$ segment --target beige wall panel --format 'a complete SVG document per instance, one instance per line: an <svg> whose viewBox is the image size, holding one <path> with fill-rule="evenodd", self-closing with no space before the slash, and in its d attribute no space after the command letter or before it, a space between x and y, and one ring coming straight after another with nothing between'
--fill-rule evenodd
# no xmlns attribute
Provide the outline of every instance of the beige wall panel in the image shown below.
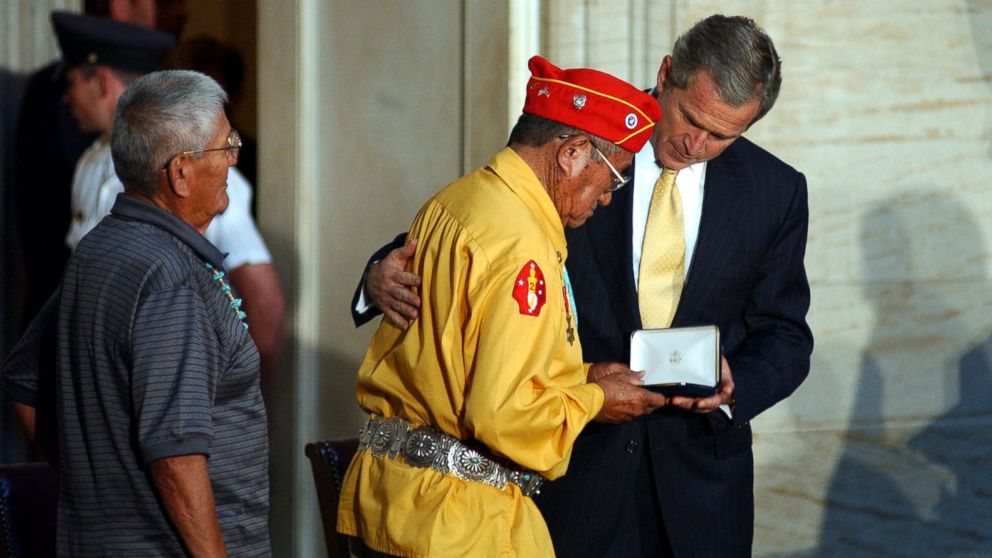
<svg viewBox="0 0 992 558"><path fill-rule="evenodd" d="M587 66L588 15L586 2L578 0L544 0L542 4L541 12L542 22L541 45L541 54L560 67L565 68Z"/></svg>
<svg viewBox="0 0 992 558"><path fill-rule="evenodd" d="M820 218L811 221L810 271L815 281L851 281L862 276L856 260L836 261L838 250L821 250L825 246L855 247L869 236L886 232L861 225L870 207L929 203L928 197L954 201L976 213L980 221L989 215L990 203L983 177L989 176L990 89L987 76L989 50L987 34L974 33L981 20L988 23L991 4L942 3L899 4L895 18L892 3L856 4L838 13L836 5L809 3L808 8L792 17L780 45L785 66L785 84L780 105L750 134L807 173L811 186L811 204ZM875 271L896 279L911 271L916 279L931 279L989 270L988 259L974 251L989 244L965 241L947 224L927 219L915 225L928 227L934 235L913 251L909 270L894 266ZM931 265L935 248L954 259L947 268ZM930 60L925 75L920 75L920 60ZM983 225L978 231L986 241L991 231Z"/></svg>
<svg viewBox="0 0 992 558"><path fill-rule="evenodd" d="M633 36L632 15L632 4L628 2L602 2L592 1L585 6L585 56L584 65L592 67L629 79L632 72L633 45L635 41L642 38Z"/></svg>
<svg viewBox="0 0 992 558"><path fill-rule="evenodd" d="M50 21L50 15L53 10L81 11L82 0L4 0L0 5L0 69L15 72L28 72L58 56L57 42Z"/></svg>
<svg viewBox="0 0 992 558"><path fill-rule="evenodd" d="M319 350L319 260L309 255L317 253L320 241L315 200L320 193L316 180L318 156L315 150L321 139L313 117L319 94L317 85L317 7L314 1L302 0L290 5L266 1L259 4L259 73L267 78L259 82L260 115L259 132L264 139L259 154L259 223L280 274L287 295L286 348L271 399L267 403L270 416L271 530L274 555L297 556L322 556L323 548L315 492L309 465L302 451L305 443L316 440L316 400L313 387L319 374L316 356Z"/></svg>
<svg viewBox="0 0 992 558"><path fill-rule="evenodd" d="M409 226L418 209L432 193L462 174L462 9L459 1L442 3L426 0L417 2L400 1L381 3L375 10L360 2L335 2L326 6L320 16L328 31L320 37L320 108L314 116L320 126L320 252L302 256L320 259L320 376L318 385L320 408L318 432L322 435L356 434L360 410L354 398L354 376L376 324L355 330L348 310L354 289L369 253Z"/></svg>
<svg viewBox="0 0 992 558"><path fill-rule="evenodd" d="M511 62L508 57L510 52L509 3L477 0L464 3L464 57L463 68L465 77L463 98L464 116L463 137L465 145L462 174L487 163L495 152L505 146L511 125L506 116L514 112L518 115L522 107L509 107L507 86Z"/></svg>
<svg viewBox="0 0 992 558"><path fill-rule="evenodd" d="M632 4L629 24L631 35L631 67L629 75L625 75L626 79L641 87L647 88L655 86L658 68L664 56L670 53L677 31L674 22L674 3L670 0L639 0Z"/></svg>
<svg viewBox="0 0 992 558"><path fill-rule="evenodd" d="M542 40L542 54L561 67L591 67L609 72L645 89L654 85L657 70L663 56L669 53L674 39L674 2L670 0L629 0L625 2L598 0L542 0L543 35Z"/></svg>

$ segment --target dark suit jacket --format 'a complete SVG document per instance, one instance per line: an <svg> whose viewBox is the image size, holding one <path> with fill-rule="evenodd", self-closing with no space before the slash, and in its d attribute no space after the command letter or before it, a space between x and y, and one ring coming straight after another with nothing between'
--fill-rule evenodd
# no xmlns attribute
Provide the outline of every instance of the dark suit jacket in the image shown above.
<svg viewBox="0 0 992 558"><path fill-rule="evenodd" d="M23 284L16 285L16 293L23 297L22 321L14 329L19 336L58 285L70 253L65 240L71 218L71 183L76 163L86 148L97 139L97 134L83 133L62 98L67 86L63 78L53 79L58 62L54 62L33 73L27 82L20 110L11 165L11 181L7 214L13 227L11 242L17 242L25 274Z"/></svg>
<svg viewBox="0 0 992 558"><path fill-rule="evenodd" d="M613 538L633 536L618 511L635 499L655 499L675 556L750 556L753 527L753 468L749 420L792 393L807 376L813 340L805 319L811 297L803 264L808 224L807 191L804 176L742 137L707 165L699 235L673 326L716 324L720 329L722 349L730 365L736 387L733 422L720 412L704 415L670 411L654 413L622 425L591 424L577 441L567 474L543 490L536 500L548 523L559 557L605 556ZM632 187L617 192L610 206L599 209L583 227L567 231L569 254L567 265L579 311L579 331L585 362L629 361L629 335L641 326L632 269ZM639 467L649 467L653 475L656 494L636 494L632 483Z"/></svg>
<svg viewBox="0 0 992 558"><path fill-rule="evenodd" d="M809 304L809 289L803 263L808 225L807 190L804 176L742 137L707 165L699 236L673 326L716 324L720 329L722 349L729 362L736 386L733 422L720 412L704 415L664 410L621 425L590 424L576 442L567 475L546 486L535 500L545 517L559 558L629 556L611 545L614 540L639 536L619 511L635 502L661 517L647 519L666 532L675 556L750 557L753 528L753 465L749 420L792 393L807 376L813 340L805 319ZM583 227L566 231L569 253L567 265L578 309L580 338L585 362L629 361L629 334L641 327L632 270L632 186L616 192L610 206L599 209ZM655 494L644 494L635 487L635 478L646 473L654 479ZM376 260L404 241L402 236L376 254ZM353 315L358 326L375 314Z"/></svg>

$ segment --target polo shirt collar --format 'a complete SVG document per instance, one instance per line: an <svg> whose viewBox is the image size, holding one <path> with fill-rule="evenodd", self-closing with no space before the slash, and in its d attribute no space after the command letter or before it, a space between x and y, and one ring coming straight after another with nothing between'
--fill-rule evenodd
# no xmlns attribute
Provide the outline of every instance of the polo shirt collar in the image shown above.
<svg viewBox="0 0 992 558"><path fill-rule="evenodd" d="M213 244L189 225L173 214L147 201L132 197L122 193L118 195L112 208L111 213L122 217L147 223L159 227L174 236L187 245L203 259L218 269L222 269L223 261L226 255L218 250Z"/></svg>

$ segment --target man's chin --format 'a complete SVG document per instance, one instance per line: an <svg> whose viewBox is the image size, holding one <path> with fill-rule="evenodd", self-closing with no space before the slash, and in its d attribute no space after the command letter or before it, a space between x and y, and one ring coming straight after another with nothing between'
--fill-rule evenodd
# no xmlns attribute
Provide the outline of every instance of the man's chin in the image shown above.
<svg viewBox="0 0 992 558"><path fill-rule="evenodd" d="M230 202L229 198L226 192L226 187L223 195L224 199L220 206L220 210L218 211L216 215L222 215L228 209Z"/></svg>
<svg viewBox="0 0 992 558"><path fill-rule="evenodd" d="M692 158L684 156L676 149L670 146L666 146L669 147L660 154L656 154L657 159L661 162L665 169L680 170L698 162Z"/></svg>
<svg viewBox="0 0 992 558"><path fill-rule="evenodd" d="M578 228L585 224L592 215L593 214L589 214L589 215L572 219L566 226L568 228Z"/></svg>

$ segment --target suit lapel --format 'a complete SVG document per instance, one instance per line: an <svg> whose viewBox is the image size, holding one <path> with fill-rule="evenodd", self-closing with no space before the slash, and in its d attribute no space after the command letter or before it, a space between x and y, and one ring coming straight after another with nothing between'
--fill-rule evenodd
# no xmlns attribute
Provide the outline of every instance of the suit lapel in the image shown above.
<svg viewBox="0 0 992 558"><path fill-rule="evenodd" d="M732 145L722 154L707 164L703 195L703 202L698 235L689 271L673 324L679 326L691 321L696 314L694 301L701 299L702 291L708 281L713 281L717 270L728 263L725 259L730 257L722 248L729 235L734 234L736 216L735 203L739 201L738 196L743 194L743 184L741 179L745 174L734 154L736 151Z"/></svg>
<svg viewBox="0 0 992 558"><path fill-rule="evenodd" d="M589 236L593 244L597 262L604 278L605 284L620 287L610 291L612 305L624 329L630 331L641 328L632 268L632 252L630 248L632 233L631 219L633 196L633 185L629 184L613 195L612 203L607 207L598 209L596 215L587 223L590 227Z"/></svg>

